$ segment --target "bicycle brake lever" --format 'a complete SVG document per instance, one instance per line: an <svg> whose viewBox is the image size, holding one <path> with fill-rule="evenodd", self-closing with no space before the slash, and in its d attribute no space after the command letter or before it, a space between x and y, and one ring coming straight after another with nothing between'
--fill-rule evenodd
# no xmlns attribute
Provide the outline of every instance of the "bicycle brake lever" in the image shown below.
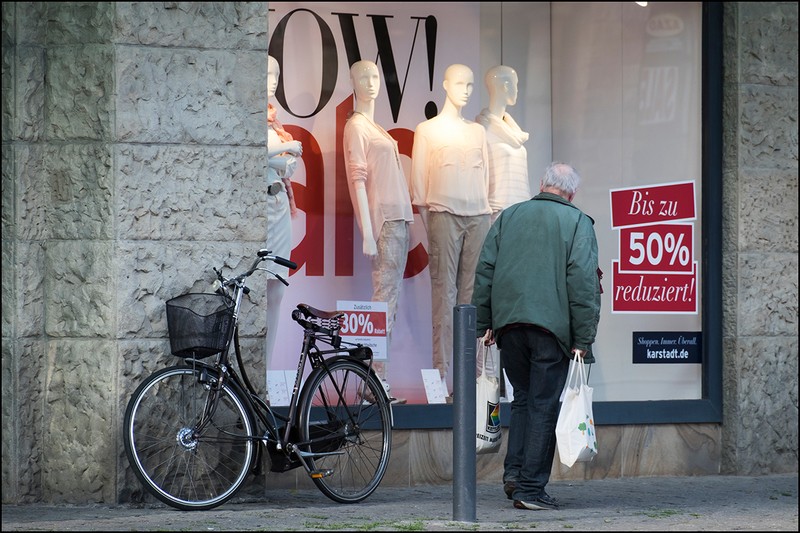
<svg viewBox="0 0 800 533"><path fill-rule="evenodd" d="M289 284L282 276L273 273L277 279L283 283L284 285L289 286Z"/></svg>

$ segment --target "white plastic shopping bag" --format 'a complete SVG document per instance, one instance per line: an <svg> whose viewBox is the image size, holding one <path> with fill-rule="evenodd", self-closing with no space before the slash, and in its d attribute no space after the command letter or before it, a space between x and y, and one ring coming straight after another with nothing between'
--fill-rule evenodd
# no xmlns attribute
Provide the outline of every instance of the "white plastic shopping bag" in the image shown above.
<svg viewBox="0 0 800 533"><path fill-rule="evenodd" d="M572 467L575 462L585 462L590 461L598 454L598 449L592 407L592 401L593 389L588 386L586 379L585 364L582 358L576 355L570 362L568 374L556 427L557 446L561 463L568 467Z"/></svg>
<svg viewBox="0 0 800 533"><path fill-rule="evenodd" d="M499 356L496 344L485 346L485 336L477 340L477 360L480 364L481 372L476 381L476 454L495 453L499 451L502 437L500 422L500 382L495 369L498 368Z"/></svg>

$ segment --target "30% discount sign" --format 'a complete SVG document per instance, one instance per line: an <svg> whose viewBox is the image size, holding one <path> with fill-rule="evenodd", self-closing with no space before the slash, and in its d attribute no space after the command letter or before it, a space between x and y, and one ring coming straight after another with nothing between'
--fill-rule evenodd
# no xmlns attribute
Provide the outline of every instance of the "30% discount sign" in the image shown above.
<svg viewBox="0 0 800 533"><path fill-rule="evenodd" d="M627 271L692 272L693 266L693 226L689 224L658 224L641 227L626 228L620 229L620 270Z"/></svg>
<svg viewBox="0 0 800 533"><path fill-rule="evenodd" d="M341 331L342 335L373 336L381 336L386 334L386 312L360 311L345 311Z"/></svg>
<svg viewBox="0 0 800 533"><path fill-rule="evenodd" d="M337 309L344 314L340 334L346 341L362 344L369 347L372 351L374 360L386 360L388 356L387 351L386 331L387 325L387 302L355 301L337 301Z"/></svg>

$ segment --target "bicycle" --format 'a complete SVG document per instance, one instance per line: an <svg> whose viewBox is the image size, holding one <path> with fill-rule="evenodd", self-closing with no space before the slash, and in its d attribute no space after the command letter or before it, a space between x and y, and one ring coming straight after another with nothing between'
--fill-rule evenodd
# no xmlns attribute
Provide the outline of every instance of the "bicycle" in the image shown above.
<svg viewBox="0 0 800 533"><path fill-rule="evenodd" d="M243 297L250 292L244 281L256 271L266 271L288 286L287 280L260 264L266 260L296 270L297 265L262 248L248 271L226 278L217 268L214 293L189 293L167 301L167 316L171 353L184 361L155 372L137 387L127 405L124 420L124 442L127 458L141 484L159 500L180 510L207 510L223 504L234 496L249 474L260 475L263 453L269 455L271 472L285 472L302 466L322 493L342 504L361 502L376 490L385 473L390 458L393 417L389 399L372 367L372 350L367 346L343 341L339 333L344 313L318 310L306 304L298 304L290 316L304 329L303 342L288 408L273 407L255 391L247 375L239 342L239 314ZM236 355L236 368L229 353L232 344ZM203 360L216 355L212 363Z"/></svg>

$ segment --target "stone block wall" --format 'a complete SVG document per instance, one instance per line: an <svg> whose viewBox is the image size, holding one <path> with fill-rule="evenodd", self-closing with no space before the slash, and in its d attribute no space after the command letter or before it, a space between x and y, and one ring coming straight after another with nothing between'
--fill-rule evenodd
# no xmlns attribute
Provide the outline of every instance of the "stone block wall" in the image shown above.
<svg viewBox="0 0 800 533"><path fill-rule="evenodd" d="M252 259L265 242L266 220L259 198L265 198L267 4L242 2L95 3L3 3L3 294L2 366L3 386L3 502L114 502L125 485L127 466L120 434L126 399L143 376L168 362L164 301L183 292L203 290L213 281L212 267L235 268ZM256 295L245 330L249 337L264 331L264 307Z"/></svg>
<svg viewBox="0 0 800 533"><path fill-rule="evenodd" d="M798 136L798 4L793 2L760 3L746 2L724 3L724 55L723 268L723 378L724 410L721 472L754 475L777 472L797 472L798 462Z"/></svg>
<svg viewBox="0 0 800 533"><path fill-rule="evenodd" d="M2 502L110 503L142 500L141 488L127 464L120 434L126 401L141 378L168 362L164 300L184 292L205 290L212 280L210 267L241 268L264 243L266 222L259 199L265 197L267 2L227 2L103 3L3 2L2 13ZM797 3L725 3L724 186L723 202L724 424L604 427L607 456L585 468L553 472L556 479L643 475L754 474L797 471L797 177ZM450 483L450 431L397 431L388 483ZM255 354L265 327L263 296L254 291L244 313L245 345ZM265 483L299 486L309 482L296 474L269 474L246 488L256 494ZM479 479L497 480L501 455L479 458ZM254 361L256 375L264 376L263 361Z"/></svg>

